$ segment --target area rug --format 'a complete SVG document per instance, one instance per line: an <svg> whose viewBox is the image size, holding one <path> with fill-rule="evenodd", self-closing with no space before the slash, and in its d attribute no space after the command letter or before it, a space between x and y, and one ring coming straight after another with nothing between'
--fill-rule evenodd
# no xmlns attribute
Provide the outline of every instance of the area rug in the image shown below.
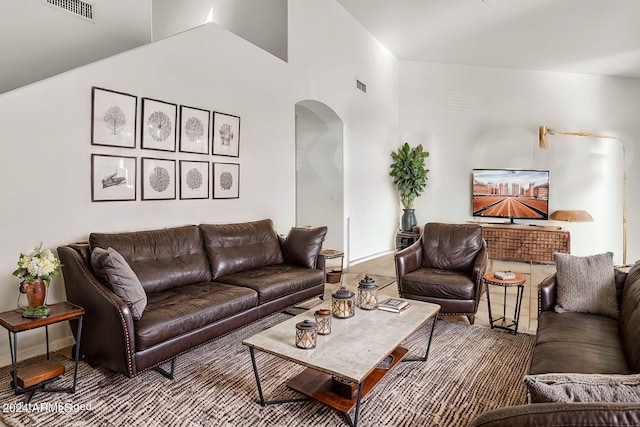
<svg viewBox="0 0 640 427"><path fill-rule="evenodd" d="M243 339L286 319L287 315L278 313L242 328L177 358L175 380L169 380L152 371L143 373L132 379L80 362L76 394L58 393L47 394L36 393L30 407L24 406L25 395L15 396L10 386L10 367L0 368L0 399L3 404L2 421L9 426L188 426L337 426L346 425L342 415L317 403L309 401L262 407L259 403L249 350L240 343ZM528 368L534 337L526 334L511 335L507 332L438 319L428 361L400 363L363 399L359 426L466 426L473 417L485 411L500 407L524 403L526 394L522 379ZM297 396L282 383L303 369L299 366L260 352L255 352L266 399ZM404 343L412 355L422 355L426 344L427 329L420 329ZM68 372L53 385L64 386L71 383L72 363L56 355L66 366Z"/></svg>

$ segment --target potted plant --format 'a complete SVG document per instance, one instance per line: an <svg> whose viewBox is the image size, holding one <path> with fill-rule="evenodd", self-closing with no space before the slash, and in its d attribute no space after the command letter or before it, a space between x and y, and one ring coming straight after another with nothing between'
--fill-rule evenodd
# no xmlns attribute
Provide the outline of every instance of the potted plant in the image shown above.
<svg viewBox="0 0 640 427"><path fill-rule="evenodd" d="M396 187L400 194L401 201L403 208L402 225L401 230L405 232L411 231L417 224L417 222L413 206L415 199L423 192L426 185L428 169L425 168L424 159L429 156L428 152L423 150L422 144L412 148L406 142L396 151L391 153L393 162L390 166L390 174Z"/></svg>

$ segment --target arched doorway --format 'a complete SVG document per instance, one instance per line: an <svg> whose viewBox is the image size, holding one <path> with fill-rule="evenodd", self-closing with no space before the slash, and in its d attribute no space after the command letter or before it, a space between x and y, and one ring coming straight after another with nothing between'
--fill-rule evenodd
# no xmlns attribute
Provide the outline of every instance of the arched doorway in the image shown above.
<svg viewBox="0 0 640 427"><path fill-rule="evenodd" d="M344 240L345 232L344 198L343 123L337 114L325 104L311 100L306 100L297 103L295 107L296 121L296 226L316 226L325 225L329 228L323 247L346 251Z"/></svg>

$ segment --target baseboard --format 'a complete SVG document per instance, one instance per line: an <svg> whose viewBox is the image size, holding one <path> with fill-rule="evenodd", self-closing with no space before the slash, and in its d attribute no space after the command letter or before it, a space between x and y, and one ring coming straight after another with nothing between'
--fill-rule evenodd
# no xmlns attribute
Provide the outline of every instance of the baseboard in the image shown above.
<svg viewBox="0 0 640 427"><path fill-rule="evenodd" d="M390 254L394 254L396 252L393 250L389 250L382 252L378 253L365 257L354 260L349 260L348 265L349 266L351 266L370 261Z"/></svg>

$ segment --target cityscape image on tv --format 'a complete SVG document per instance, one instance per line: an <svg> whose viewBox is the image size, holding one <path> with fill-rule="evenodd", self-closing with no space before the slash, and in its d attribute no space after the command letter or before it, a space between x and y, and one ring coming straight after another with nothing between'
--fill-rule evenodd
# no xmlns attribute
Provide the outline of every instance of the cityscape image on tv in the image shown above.
<svg viewBox="0 0 640 427"><path fill-rule="evenodd" d="M549 179L549 172L534 170L481 169L480 169L473 169L473 216L497 217L501 218L548 219Z"/></svg>

